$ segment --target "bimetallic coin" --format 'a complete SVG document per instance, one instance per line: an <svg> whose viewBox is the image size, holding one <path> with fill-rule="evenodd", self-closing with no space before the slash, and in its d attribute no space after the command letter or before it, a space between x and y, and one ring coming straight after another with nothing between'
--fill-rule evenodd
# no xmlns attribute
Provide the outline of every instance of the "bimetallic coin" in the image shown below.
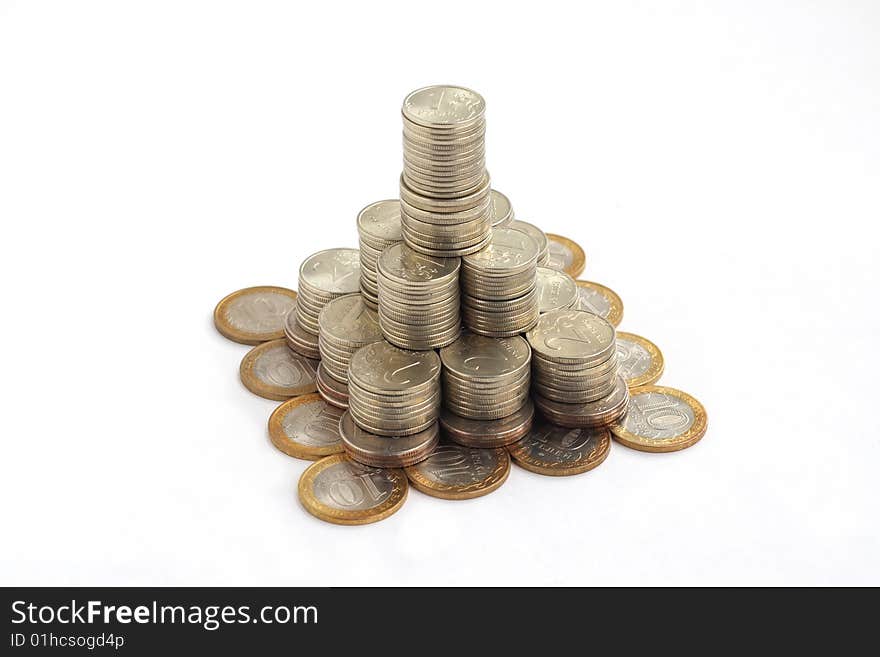
<svg viewBox="0 0 880 657"><path fill-rule="evenodd" d="M303 459L316 460L325 456L343 451L342 441L339 432L339 420L343 411L326 403L316 394L309 394L287 400L276 408L269 418L268 428L271 441L276 448L288 455Z"/></svg>
<svg viewBox="0 0 880 657"><path fill-rule="evenodd" d="M395 513L406 500L408 485L405 473L399 469L380 469L367 466L353 461L341 453L323 458L308 467L299 480L298 491L301 502L306 510L319 519L336 524L347 525L367 524L381 520Z"/></svg>
<svg viewBox="0 0 880 657"><path fill-rule="evenodd" d="M216 306L214 312L214 325L224 337L243 344L254 345L284 337L284 319L294 306L297 296L296 292L282 287L270 286L259 286L239 290L223 298Z"/></svg>
<svg viewBox="0 0 880 657"><path fill-rule="evenodd" d="M617 358L619 366L618 372L625 380L630 389L655 383L661 377L664 367L664 359L658 347L653 343L645 338L635 334L618 331L616 337Z"/></svg>
<svg viewBox="0 0 880 657"><path fill-rule="evenodd" d="M537 292L539 312L543 314L555 310L564 309L573 307L578 298L578 288L573 278L565 272L545 267L538 267L536 271Z"/></svg>
<svg viewBox="0 0 880 657"><path fill-rule="evenodd" d="M554 425L542 420L536 423L525 437L507 448L516 463L527 470L543 475L560 476L580 474L593 469L604 461L610 450L610 432L606 429L566 428Z"/></svg>
<svg viewBox="0 0 880 657"><path fill-rule="evenodd" d="M241 362L240 371L241 382L252 392L267 399L282 401L294 396L316 392L316 377L318 362L301 356L290 349L285 339L279 339L258 345L249 351Z"/></svg>
<svg viewBox="0 0 880 657"><path fill-rule="evenodd" d="M576 283L578 287L578 299L573 308L595 314L606 319L615 327L619 325L623 316L623 304L619 296L611 289L601 284L589 281L578 280Z"/></svg>
<svg viewBox="0 0 880 657"><path fill-rule="evenodd" d="M582 248L576 243L568 238L558 235L547 233L549 258L546 266L556 270L563 271L574 279L583 272L585 265L585 254Z"/></svg>
<svg viewBox="0 0 880 657"><path fill-rule="evenodd" d="M629 408L626 415L611 427L614 436L621 444L638 450L650 452L670 452L687 448L699 441L705 434L707 427L707 414L702 404L688 394L673 388L651 385L632 390Z"/></svg>
<svg viewBox="0 0 880 657"><path fill-rule="evenodd" d="M510 458L506 450L501 448L493 449L475 449L451 443L440 443L428 458L413 466L406 467L405 471L410 482L414 488L431 496L451 500L471 499L485 495L499 488L507 479L510 469Z"/></svg>

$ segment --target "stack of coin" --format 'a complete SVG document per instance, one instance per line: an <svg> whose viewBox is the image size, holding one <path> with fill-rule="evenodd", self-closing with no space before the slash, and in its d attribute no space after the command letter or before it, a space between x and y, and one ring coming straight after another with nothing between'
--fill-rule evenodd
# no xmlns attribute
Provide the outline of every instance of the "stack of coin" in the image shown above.
<svg viewBox="0 0 880 657"><path fill-rule="evenodd" d="M325 305L339 296L359 292L360 268L359 250L355 249L337 248L318 252L306 258L300 266L297 303L296 308L296 320L303 329L315 335L319 333L318 316Z"/></svg>
<svg viewBox="0 0 880 657"><path fill-rule="evenodd" d="M360 289L366 304L374 310L378 310L377 259L384 249L402 240L402 234L399 199L392 199L375 202L367 206L358 214L357 223L359 238L361 269Z"/></svg>
<svg viewBox="0 0 880 657"><path fill-rule="evenodd" d="M462 258L461 274L462 290L462 315L465 325L473 332L492 337L508 337L522 333L534 326L539 314L536 286L536 265L538 254L537 244L523 232L509 228L495 228L487 248Z"/></svg>
<svg viewBox="0 0 880 657"><path fill-rule="evenodd" d="M413 249L432 256L447 257L461 256L482 249L489 239L493 216L489 177L485 167L485 102L479 94L461 87L435 86L416 90L406 97L402 106L403 127L404 164L400 182L400 191L403 238Z"/></svg>
<svg viewBox="0 0 880 657"><path fill-rule="evenodd" d="M364 431L381 436L406 436L424 431L436 426L441 400L440 379L441 363L435 351L418 352L402 350L384 341L368 345L358 350L351 359L349 367L349 410L356 424Z"/></svg>
<svg viewBox="0 0 880 657"><path fill-rule="evenodd" d="M491 201L493 217L492 222L492 227L504 227L509 225L514 219L515 215L510 201L507 196L492 188L491 193Z"/></svg>
<svg viewBox="0 0 880 657"><path fill-rule="evenodd" d="M383 251L378 260L379 318L381 328L386 340L403 349L426 350L442 347L454 341L460 333L459 290L459 278L460 262L459 258L440 258L427 256L413 250L404 244L395 244Z"/></svg>
<svg viewBox="0 0 880 657"><path fill-rule="evenodd" d="M574 307L579 297L578 286L574 279L566 273L546 267L537 267L537 293L539 310L542 314L550 311Z"/></svg>
<svg viewBox="0 0 880 657"><path fill-rule="evenodd" d="M348 294L330 301L322 310L319 316L319 346L322 367L327 374L343 384L347 384L349 363L354 353L363 346L383 340L376 312L367 307L360 294Z"/></svg>
<svg viewBox="0 0 880 657"><path fill-rule="evenodd" d="M507 227L516 229L529 235L535 242L538 247L539 253L537 262L538 266L546 266L550 260L549 241L545 233L533 224L519 220L511 220Z"/></svg>
<svg viewBox="0 0 880 657"><path fill-rule="evenodd" d="M313 359L320 359L320 355L318 343L318 336L304 329L299 323L297 319L297 309L294 303L294 307L289 311L284 320L283 329L289 348L303 356Z"/></svg>
<svg viewBox="0 0 880 657"><path fill-rule="evenodd" d="M616 420L626 412L628 396L625 382L618 374L615 334L615 328L604 319L584 311L563 309L554 310L542 315L537 324L527 335L533 353L532 364L533 390L536 407L551 421L562 426L583 427L601 426Z"/></svg>
<svg viewBox="0 0 880 657"><path fill-rule="evenodd" d="M526 340L519 336L508 338L493 338L470 333L466 333L452 344L440 350L440 358L443 365L443 405L455 414L465 418L477 420L495 420L506 417L518 411L527 402L529 394L531 350Z"/></svg>

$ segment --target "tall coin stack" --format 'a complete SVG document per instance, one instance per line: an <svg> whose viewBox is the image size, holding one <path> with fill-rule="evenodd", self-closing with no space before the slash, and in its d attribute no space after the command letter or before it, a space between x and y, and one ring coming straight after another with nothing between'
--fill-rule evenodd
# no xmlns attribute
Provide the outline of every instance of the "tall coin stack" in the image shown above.
<svg viewBox="0 0 880 657"><path fill-rule="evenodd" d="M337 298L329 302L322 310L319 316L319 349L321 360L317 373L316 383L319 392L327 402L339 407L348 407L348 369L351 358L356 351L366 345L383 340L377 313L368 307L360 294L349 294Z"/></svg>
<svg viewBox="0 0 880 657"><path fill-rule="evenodd" d="M599 316L583 311L563 309L543 313L536 326L526 335L532 350L532 370L534 401L539 410L554 424L570 427L593 427L606 425L616 420L626 412L628 401L627 385L618 374L615 328Z"/></svg>
<svg viewBox="0 0 880 657"><path fill-rule="evenodd" d="M383 251L377 262L379 299L379 318L381 329L387 341L403 349L428 350L442 347L454 341L460 333L459 259L431 257L415 251L401 243L389 247Z"/></svg>
<svg viewBox="0 0 880 657"><path fill-rule="evenodd" d="M360 261L358 249L337 248L318 252L306 258L300 266L297 302L295 310L295 324L292 318L286 324L285 332L290 348L308 357L319 349L318 342L319 325L318 317L325 305L337 297L359 292Z"/></svg>
<svg viewBox="0 0 880 657"><path fill-rule="evenodd" d="M539 314L538 298L536 291L536 266L539 247L525 233L509 228L495 228L489 244L482 250L462 258L461 276L462 290L462 314L465 325L473 332L492 337L510 337L526 331L536 324Z"/></svg>
<svg viewBox="0 0 880 657"><path fill-rule="evenodd" d="M526 340L519 336L508 338L493 338L470 333L466 333L455 342L439 351L442 364L443 404L448 410L461 417L477 420L495 420L509 416L523 407L529 397L531 351Z"/></svg>
<svg viewBox="0 0 880 657"><path fill-rule="evenodd" d="M400 192L403 238L410 247L425 254L442 257L461 256L481 250L489 240L493 216L489 176L485 168L485 102L479 94L461 87L447 86L432 86L415 91L406 97L402 106L404 162L400 183Z"/></svg>
<svg viewBox="0 0 880 657"><path fill-rule="evenodd" d="M378 310L377 260L382 251L387 247L402 241L402 231L399 199L377 201L362 209L357 218L361 264L361 273L360 288L366 304L374 310Z"/></svg>

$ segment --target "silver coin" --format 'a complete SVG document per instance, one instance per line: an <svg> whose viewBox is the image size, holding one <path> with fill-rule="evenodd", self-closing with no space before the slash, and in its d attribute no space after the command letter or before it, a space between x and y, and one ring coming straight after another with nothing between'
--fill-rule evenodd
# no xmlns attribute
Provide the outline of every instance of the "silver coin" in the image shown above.
<svg viewBox="0 0 880 657"><path fill-rule="evenodd" d="M402 112L404 117L415 124L430 127L436 126L467 127L480 120L485 113L485 100L477 93L464 87L450 86L432 86L419 89L411 93L404 99Z"/></svg>
<svg viewBox="0 0 880 657"><path fill-rule="evenodd" d="M409 248L402 244L396 244L383 251L378 262L378 269L379 273L403 284L434 286L447 280L457 278L460 264L456 258L434 258L426 256Z"/></svg>
<svg viewBox="0 0 880 657"><path fill-rule="evenodd" d="M545 256L548 252L549 246L548 240L545 233L536 226L530 223L520 220L514 220L509 223L507 227L521 231L525 233L534 240L538 247L539 253Z"/></svg>
<svg viewBox="0 0 880 657"><path fill-rule="evenodd" d="M357 218L357 225L359 232L378 241L393 242L402 240L401 225L401 213L399 199L377 201L367 206L360 211Z"/></svg>
<svg viewBox="0 0 880 657"><path fill-rule="evenodd" d="M381 330L379 326L377 313L364 306L360 293L340 296L326 305L319 316L320 336L341 345L360 346L381 340Z"/></svg>
<svg viewBox="0 0 880 657"><path fill-rule="evenodd" d="M350 377L364 387L380 392L392 391L404 392L410 388L438 379L441 365L439 356L433 352L422 352L406 351L383 342L379 342L362 347L352 357L350 365Z"/></svg>
<svg viewBox="0 0 880 657"><path fill-rule="evenodd" d="M519 336L506 339L489 338L473 334L465 334L454 343L440 351L440 358L444 367L461 377L477 379L495 379L528 369L531 358L531 350L526 340Z"/></svg>
<svg viewBox="0 0 880 657"><path fill-rule="evenodd" d="M538 394L534 396L534 403L550 421L561 426L572 427L590 427L607 425L619 419L626 412L629 399L628 389L625 382L621 377L617 377L613 392L609 395L597 401L580 404L572 404L556 402L545 398Z"/></svg>
<svg viewBox="0 0 880 657"><path fill-rule="evenodd" d="M507 226L513 220L514 216L512 205L507 196L496 190L492 189L490 193L492 208L492 223L493 227L498 227Z"/></svg>
<svg viewBox="0 0 880 657"><path fill-rule="evenodd" d="M534 413L534 406L531 400L526 400L522 407L512 414L502 419L488 421L484 420L474 420L461 417L446 409L441 410L440 421L446 436L457 443L476 448L489 448L500 447L515 442L528 432L533 423Z"/></svg>
<svg viewBox="0 0 880 657"><path fill-rule="evenodd" d="M562 309L570 308L577 302L579 289L573 278L564 272L544 267L537 267L537 284L539 309L541 313Z"/></svg>
<svg viewBox="0 0 880 657"><path fill-rule="evenodd" d="M360 273L360 264L359 253L358 249L337 248L318 252L309 257L302 263L299 273L301 282L316 289L335 295L354 293L358 291L358 281Z"/></svg>
<svg viewBox="0 0 880 657"><path fill-rule="evenodd" d="M493 231L491 240L483 250L464 258L464 264L474 269L495 272L517 272L534 267L539 254L538 247L530 237L524 232L509 228L497 228Z"/></svg>
<svg viewBox="0 0 880 657"><path fill-rule="evenodd" d="M566 309L551 311L541 316L536 325L526 336L533 351L551 360L599 361L607 358L608 352L615 350L615 328L604 319L587 312Z"/></svg>

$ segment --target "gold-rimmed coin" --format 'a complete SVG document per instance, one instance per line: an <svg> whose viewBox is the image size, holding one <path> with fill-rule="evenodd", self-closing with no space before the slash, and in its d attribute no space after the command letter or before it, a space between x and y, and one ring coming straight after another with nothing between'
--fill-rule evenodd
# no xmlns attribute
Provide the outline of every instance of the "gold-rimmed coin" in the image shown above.
<svg viewBox="0 0 880 657"><path fill-rule="evenodd" d="M656 345L642 336L630 333L618 331L616 335L616 344L618 367L618 373L626 382L630 389L655 383L663 373L664 361L662 354Z"/></svg>
<svg viewBox="0 0 880 657"><path fill-rule="evenodd" d="M610 450L611 435L606 428L566 428L552 424L542 419L534 424L530 432L519 441L506 447L516 463L525 469L540 474L554 476L565 476L585 473L600 465L606 458Z"/></svg>
<svg viewBox="0 0 880 657"><path fill-rule="evenodd" d="M618 442L634 449L650 452L669 452L684 449L693 445L705 435L707 427L707 414L701 403L688 394L670 387L650 385L631 390L629 409L625 416L611 426L611 430Z"/></svg>
<svg viewBox="0 0 880 657"><path fill-rule="evenodd" d="M243 358L240 368L240 377L242 382L251 392L267 399L282 401L294 396L316 392L316 377L318 361L303 357L290 349L285 339L278 339L255 346Z"/></svg>
<svg viewBox="0 0 880 657"><path fill-rule="evenodd" d="M437 446L428 458L415 465L405 468L406 475L414 488L430 496L451 500L470 499L486 495L500 487L507 479L510 469L510 457L504 448L488 449L476 449L448 442L443 442Z"/></svg>
<svg viewBox="0 0 880 657"><path fill-rule="evenodd" d="M284 337L284 318L296 303L297 293L290 289L274 286L257 286L236 291L223 298L216 306L213 314L215 327L226 338L243 344L254 345Z"/></svg>
<svg viewBox="0 0 880 657"><path fill-rule="evenodd" d="M572 278L576 278L585 270L585 253L581 246L569 238L551 233L547 233L549 256L546 266L569 274Z"/></svg>
<svg viewBox="0 0 880 657"><path fill-rule="evenodd" d="M313 460L344 451L339 430L339 420L344 410L327 403L317 394L312 393L290 399L278 406L269 418L268 429L271 441L276 448L288 455L298 458Z"/></svg>
<svg viewBox="0 0 880 657"><path fill-rule="evenodd" d="M395 513L403 504L407 496L408 485L405 473L400 469L381 469L363 465L352 460L343 454L336 454L324 458L312 464L303 472L298 484L299 499L306 510L316 517L327 522L343 525L360 525L379 521Z"/></svg>
<svg viewBox="0 0 880 657"><path fill-rule="evenodd" d="M623 304L621 298L611 289L601 284L591 281L577 280L578 292L578 298L575 302L574 309L587 311L604 318L615 327L619 325L623 316Z"/></svg>

